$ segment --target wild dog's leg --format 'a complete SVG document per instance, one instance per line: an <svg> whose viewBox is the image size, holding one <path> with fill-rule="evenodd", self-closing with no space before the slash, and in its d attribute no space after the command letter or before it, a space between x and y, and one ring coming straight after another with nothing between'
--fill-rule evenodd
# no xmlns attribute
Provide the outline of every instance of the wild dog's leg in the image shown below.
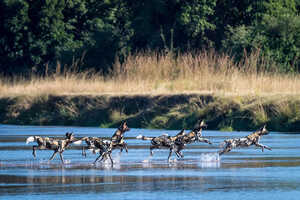
<svg viewBox="0 0 300 200"><path fill-rule="evenodd" d="M34 145L33 148L33 152L32 153L35 158L36 156L36 150L38 146Z"/></svg>
<svg viewBox="0 0 300 200"><path fill-rule="evenodd" d="M177 146L177 150L175 152L178 158L183 158L184 156L181 151L183 148L183 146L181 145L179 146Z"/></svg>
<svg viewBox="0 0 300 200"><path fill-rule="evenodd" d="M183 156L182 152L178 151L175 151L176 154L178 158L184 158L184 154Z"/></svg>
<svg viewBox="0 0 300 200"><path fill-rule="evenodd" d="M50 157L49 161L53 160L53 159L57 153L59 151L55 150L54 151L54 152L52 156Z"/></svg>
<svg viewBox="0 0 300 200"><path fill-rule="evenodd" d="M123 149L124 147L127 154L128 152L128 145L124 142L123 145Z"/></svg>
<svg viewBox="0 0 300 200"><path fill-rule="evenodd" d="M59 152L61 161L62 161L62 164L64 164L63 154L62 156L63 151L61 152Z"/></svg>
<svg viewBox="0 0 300 200"><path fill-rule="evenodd" d="M228 143L227 143L225 147L222 151L219 151L219 155L221 155L225 153L230 152L232 149L232 145Z"/></svg>
<svg viewBox="0 0 300 200"><path fill-rule="evenodd" d="M260 143L255 143L256 146L261 148L263 153L264 149L265 148L269 150L273 150L271 148L265 145L259 144Z"/></svg>
<svg viewBox="0 0 300 200"><path fill-rule="evenodd" d="M183 148L180 146L176 146L176 150L174 151L177 157L179 158L183 158L183 154L180 152Z"/></svg>
<svg viewBox="0 0 300 200"><path fill-rule="evenodd" d="M118 147L120 147L120 153L124 152L123 151L124 148L127 154L128 152L128 148L126 143L124 142L119 144L118 143Z"/></svg>
<svg viewBox="0 0 300 200"><path fill-rule="evenodd" d="M204 142L210 144L211 144L213 143L208 140L209 139L203 138L199 138L199 142Z"/></svg>
<svg viewBox="0 0 300 200"><path fill-rule="evenodd" d="M83 146L82 149L82 156L86 157L86 147Z"/></svg>
<svg viewBox="0 0 300 200"><path fill-rule="evenodd" d="M96 159L94 162L94 165L100 158L100 161L103 161L105 159L106 161L108 152L106 151L104 151L100 150L99 154L100 154Z"/></svg>
<svg viewBox="0 0 300 200"><path fill-rule="evenodd" d="M108 157L108 155L111 153L103 153L102 155L102 159L101 157L100 162L106 161Z"/></svg>
<svg viewBox="0 0 300 200"><path fill-rule="evenodd" d="M112 168L113 167L113 163L114 165L113 160L111 156L111 153L108 154L108 155L110 159Z"/></svg>
<svg viewBox="0 0 300 200"><path fill-rule="evenodd" d="M175 151L175 153L178 158L182 158L184 156L180 153L182 152Z"/></svg>
<svg viewBox="0 0 300 200"><path fill-rule="evenodd" d="M159 148L157 146L151 145L150 148L150 155L152 158L153 154L153 149Z"/></svg>
<svg viewBox="0 0 300 200"><path fill-rule="evenodd" d="M173 148L170 148L169 154L168 157L168 161L169 163L173 150Z"/></svg>
<svg viewBox="0 0 300 200"><path fill-rule="evenodd" d="M96 159L94 162L94 164L102 157L101 162L103 159L102 155L103 156L105 155L102 154L100 154Z"/></svg>

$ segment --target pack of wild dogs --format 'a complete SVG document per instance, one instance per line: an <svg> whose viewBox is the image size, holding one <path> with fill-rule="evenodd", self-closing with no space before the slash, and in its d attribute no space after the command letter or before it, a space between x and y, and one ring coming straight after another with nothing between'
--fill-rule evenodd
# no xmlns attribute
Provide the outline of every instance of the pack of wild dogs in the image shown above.
<svg viewBox="0 0 300 200"><path fill-rule="evenodd" d="M63 154L67 147L73 144L80 145L85 141L85 145L82 148L82 155L86 157L86 150L91 150L94 154L99 153L98 157L94 160L94 165L99 161L103 161L110 159L111 164L113 166L112 151L119 148L121 153L124 149L128 154L128 148L124 138L124 133L130 130L125 120L115 132L110 139L106 139L98 137L91 137L75 138L73 133L67 132L64 139L35 136L31 136L27 138L26 143L32 142L36 141L37 145L33 145L33 156L36 157L36 150L52 150L54 151L49 160L53 159L58 152L60 156L61 162L64 163ZM169 149L168 162L170 160L173 151L178 158L182 158L184 157L181 151L189 144L196 142L203 142L209 144L213 144L208 139L202 136L202 130L207 127L204 121L200 120L191 131L187 132L183 129L177 134L172 136L165 134L155 137L148 137L141 135L139 135L135 138L143 140L148 140L151 142L150 147L150 155L153 156L153 149ZM222 144L223 148L218 153L221 155L230 151L235 148L242 147L248 147L252 145L259 147L263 151L266 149L271 150L271 148L265 145L259 143L260 137L269 133L265 125L263 127L245 137L224 140Z"/></svg>

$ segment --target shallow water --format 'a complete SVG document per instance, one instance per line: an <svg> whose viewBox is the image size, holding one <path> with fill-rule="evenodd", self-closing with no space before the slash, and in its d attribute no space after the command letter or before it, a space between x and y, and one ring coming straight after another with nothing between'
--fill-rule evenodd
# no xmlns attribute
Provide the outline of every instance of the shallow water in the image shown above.
<svg viewBox="0 0 300 200"><path fill-rule="evenodd" d="M168 150L155 150L153 158L149 156L149 141L136 140L135 137L140 134L148 136L153 136L165 133L173 135L179 131L133 129L126 133L126 140L129 146L129 153L120 154L118 149L112 154L115 162L113 167L108 163L100 163L92 165L97 155L87 152L87 158L81 156L81 146L73 146L64 152L64 157L68 164L61 165L58 154L53 161L47 162L53 152L47 150L37 151L37 158L32 158L32 147L33 143L25 144L26 137L33 135L63 137L66 131L73 131L76 137L93 136L110 137L116 129L106 129L86 127L55 127L21 126L0 125L0 199L15 199L19 198L26 199L86 199L90 198L97 199L178 199L182 200L187 199L244 199L299 199L300 191L300 135L277 133L272 132L262 138L261 143L272 147L272 151L265 150L264 152L254 147L240 149L236 149L220 158L216 154L222 141L228 138L245 136L250 132L231 132L203 131L203 135L210 139L214 144L197 143L190 145L183 151L184 159L176 159L174 154L171 162L167 163Z"/></svg>

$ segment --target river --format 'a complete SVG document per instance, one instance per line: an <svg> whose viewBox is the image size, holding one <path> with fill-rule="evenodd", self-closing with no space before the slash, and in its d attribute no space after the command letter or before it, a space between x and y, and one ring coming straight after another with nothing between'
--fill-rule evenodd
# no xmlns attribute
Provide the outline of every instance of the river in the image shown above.
<svg viewBox="0 0 300 200"><path fill-rule="evenodd" d="M87 151L87 157L81 156L81 146L72 146L63 153L67 164L61 164L58 154L52 162L48 161L53 151L43 150L37 150L37 158L32 158L32 143L28 144L25 143L26 138L32 135L63 137L66 132L73 131L76 137L93 136L109 138L116 130L92 127L32 126L0 125L0 199L65 199L107 199L111 200L120 199L170 199L174 200L197 199L217 200L232 199L246 200L251 199L299 199L300 193L300 134L278 133L272 132L261 139L261 143L272 147L272 151L267 150L263 151L255 147L235 149L219 158L216 153L219 149L221 142L225 139L246 136L251 132L235 132L203 131L203 135L212 141L213 145L202 143L195 143L188 146L182 151L185 157L179 160L173 154L171 162L167 162L168 150L154 150L153 158L149 156L149 141L138 140L134 137L140 134L148 136L157 136L164 133L174 135L179 131L136 129L132 129L125 134L129 149L129 153L116 151L112 155L115 163L113 167L108 163L92 164L97 156Z"/></svg>

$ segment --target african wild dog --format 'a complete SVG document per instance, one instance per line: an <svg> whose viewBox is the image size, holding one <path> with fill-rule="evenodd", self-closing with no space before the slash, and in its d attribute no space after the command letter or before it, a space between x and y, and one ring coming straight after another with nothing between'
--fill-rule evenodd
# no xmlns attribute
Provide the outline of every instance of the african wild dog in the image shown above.
<svg viewBox="0 0 300 200"><path fill-rule="evenodd" d="M128 154L128 149L127 145L124 140L124 133L131 130L130 129L127 125L127 122L125 121L123 122L122 122L118 129L116 131L111 138L109 142L109 145L106 151L96 159L94 163L95 163L101 158L100 162L101 161L105 159L107 159L107 157L109 157L112 165L113 165L113 161L111 157L111 154L114 149L119 148L120 148L121 152L122 152L124 148Z"/></svg>
<svg viewBox="0 0 300 200"><path fill-rule="evenodd" d="M82 155L86 157L86 154L85 149L91 150L94 155L97 152L99 152L99 158L98 156L94 163L99 159L100 159L103 154L103 153L107 151L110 145L111 141L96 137L85 137L81 139L81 140L85 141L87 145L86 148L84 145L82 148ZM112 154L107 154L108 157L112 156L110 155Z"/></svg>
<svg viewBox="0 0 300 200"><path fill-rule="evenodd" d="M268 149L269 150L273 150L269 147L261 144L259 142L261 136L269 134L269 133L266 128L266 125L255 132L245 137L240 138L228 139L224 141L225 145L223 150L219 151L219 155L221 155L230 151L234 148L239 147L248 147L252 145L257 145L255 146L260 147L264 152L264 148Z"/></svg>
<svg viewBox="0 0 300 200"><path fill-rule="evenodd" d="M82 142L79 140L75 139L75 138L72 133L67 132L65 136L66 136L65 139L56 139L47 137L33 136L28 137L26 141L26 144L36 141L38 145L34 145L33 147L33 151L32 153L35 158L36 156L36 151L37 149L42 150L48 149L49 150L53 150L54 152L52 156L50 157L49 161L51 161L55 156L58 152L60 155L61 162L64 163L63 155L62 154L67 147L71 144L73 143L75 144L79 144Z"/></svg>
<svg viewBox="0 0 300 200"><path fill-rule="evenodd" d="M212 144L209 140L203 137L202 136L202 129L207 127L207 126L203 120L196 124L196 125L192 131L186 134L187 133L183 133L180 135L178 137L175 141L177 145L185 144L189 144L197 141L202 142L209 143L207 144Z"/></svg>
<svg viewBox="0 0 300 200"><path fill-rule="evenodd" d="M135 138L143 140L149 140L151 141L150 152L150 156L153 156L153 149L159 149L164 148L169 149L168 161L170 161L170 158L173 151L174 151L177 157L183 157L183 156L180 151L176 148L175 143L174 143L178 136L178 135L182 135L184 131L184 129L183 129L175 136L168 136L168 134L164 134L157 137L148 137L140 135L139 135Z"/></svg>
<svg viewBox="0 0 300 200"><path fill-rule="evenodd" d="M191 132L187 133L184 133L184 132L176 138L175 143L179 152L188 144L190 144L197 141L200 142L204 142L209 144L213 144L209 140L203 137L202 136L202 129L207 127L207 124L202 120L203 121L199 121ZM182 156L183 158L183 155Z"/></svg>
<svg viewBox="0 0 300 200"><path fill-rule="evenodd" d="M169 161L173 150L178 158L182 158L184 157L181 151L185 146L186 145L196 141L210 143L208 144L213 144L207 139L202 137L202 129L208 126L203 122L205 121L201 121L191 132L187 133L184 132L183 128L177 135L173 136L169 136L165 134L157 137L149 137L143 136L141 135L137 136L137 139L147 140L151 140L150 153L151 157L153 154L153 149L167 148L170 150L169 152L168 161Z"/></svg>

